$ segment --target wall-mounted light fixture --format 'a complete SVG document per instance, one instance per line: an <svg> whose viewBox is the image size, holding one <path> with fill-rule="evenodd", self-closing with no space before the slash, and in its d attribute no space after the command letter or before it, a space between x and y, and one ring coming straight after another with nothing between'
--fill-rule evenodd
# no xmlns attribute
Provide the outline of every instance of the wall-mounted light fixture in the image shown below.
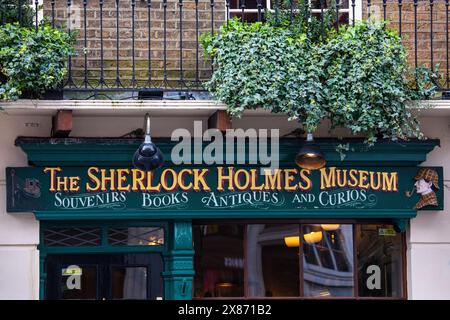
<svg viewBox="0 0 450 320"><path fill-rule="evenodd" d="M145 171L151 171L156 169L160 167L164 164L164 158L162 153L158 147L151 141L150 130L150 115L147 113L145 116L145 125L144 123L145 131L145 139L143 143L139 147L134 154L133 159L133 164L135 168Z"/></svg>
<svg viewBox="0 0 450 320"><path fill-rule="evenodd" d="M325 166L326 162L324 155L321 151L319 146L314 143L313 134L308 132L307 136L307 140L298 153L295 158L295 161L298 166L302 168L312 170L319 169Z"/></svg>

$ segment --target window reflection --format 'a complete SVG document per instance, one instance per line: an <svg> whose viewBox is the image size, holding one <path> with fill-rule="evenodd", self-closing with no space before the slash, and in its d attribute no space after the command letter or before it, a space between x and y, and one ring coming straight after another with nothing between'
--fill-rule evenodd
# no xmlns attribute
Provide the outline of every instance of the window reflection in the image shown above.
<svg viewBox="0 0 450 320"><path fill-rule="evenodd" d="M195 289L194 294L195 297L240 297L244 296L244 225L201 225L193 227L195 256L194 262L196 273L194 284Z"/></svg>
<svg viewBox="0 0 450 320"><path fill-rule="evenodd" d="M62 299L77 299L75 300L84 299L97 299L97 281L98 271L96 266L72 265L65 265L60 269L61 273L61 283L60 283L62 294Z"/></svg>
<svg viewBox="0 0 450 320"><path fill-rule="evenodd" d="M111 273L112 289L112 299L147 299L147 267L112 267Z"/></svg>
<svg viewBox="0 0 450 320"><path fill-rule="evenodd" d="M317 297L322 296L353 296L353 238L352 225L325 225L302 225L302 232L303 237L300 239L303 245L304 258L303 263L304 291L304 295Z"/></svg>
<svg viewBox="0 0 450 320"><path fill-rule="evenodd" d="M109 244L114 245L129 245L160 246L164 245L164 227L130 227L128 228L108 228L108 240Z"/></svg>
<svg viewBox="0 0 450 320"><path fill-rule="evenodd" d="M299 226L295 224L278 225L264 224L247 225L247 268L248 274L247 279L248 295L255 297L268 297L299 296L299 246L294 246L290 247L286 245L285 238L295 236L299 234Z"/></svg>
<svg viewBox="0 0 450 320"><path fill-rule="evenodd" d="M392 225L358 225L356 237L357 241L358 275L359 279L358 283L359 295L365 297L402 297L402 239L401 234L395 232Z"/></svg>
<svg viewBox="0 0 450 320"><path fill-rule="evenodd" d="M201 225L193 226L195 257L194 297L313 297L355 297L356 291L360 297L403 297L403 236L395 232L392 225L370 224L338 224L334 223L302 224L291 223L279 224L228 224ZM373 266L378 266L379 281L376 285L368 286ZM355 291L354 284L358 286Z"/></svg>

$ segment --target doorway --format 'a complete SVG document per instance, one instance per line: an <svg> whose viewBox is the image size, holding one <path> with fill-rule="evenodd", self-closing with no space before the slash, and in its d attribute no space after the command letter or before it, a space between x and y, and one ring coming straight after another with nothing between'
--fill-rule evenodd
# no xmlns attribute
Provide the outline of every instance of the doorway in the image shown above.
<svg viewBox="0 0 450 320"><path fill-rule="evenodd" d="M124 299L143 300L163 299L163 282L162 278L163 264L161 253L116 253L112 254L47 254L45 265L46 281L45 299L80 300L120 300Z"/></svg>

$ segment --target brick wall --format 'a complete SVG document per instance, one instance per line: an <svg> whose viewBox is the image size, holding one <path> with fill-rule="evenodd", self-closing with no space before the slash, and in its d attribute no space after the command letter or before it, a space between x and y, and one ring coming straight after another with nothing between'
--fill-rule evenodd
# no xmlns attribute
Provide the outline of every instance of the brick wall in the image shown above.
<svg viewBox="0 0 450 320"><path fill-rule="evenodd" d="M104 83L115 86L118 66L121 85L125 87L131 87L133 78L133 50L132 42L134 37L135 76L136 86L155 87L192 85L198 77L200 81L210 78L211 67L196 39L196 35L200 35L212 29L217 30L225 19L225 0L215 0L212 13L211 0L192 0L182 0L182 23L180 23L180 0L167 0L165 21L163 0L152 0L150 9L147 0L135 0L135 31L132 33L132 0L119 0L119 41L117 41L116 0L69 0L59 1L44 0L44 16L50 18L52 14L52 3L54 3L55 24L69 26L69 12L67 3L71 1L70 28L78 33L77 42L77 55L72 58L72 69L73 81L76 86L84 86L84 70L87 69L88 86L98 86L103 66ZM433 51L430 30L430 0L419 0L417 8L417 63L428 67L439 64L444 83L447 71L446 22L445 0L433 0ZM412 66L415 62L415 50L414 11L413 0L403 0L401 13L403 41L409 53L408 58ZM399 29L399 11L398 0L387 0L386 15L391 27ZM383 0L371 0L371 18L383 19ZM363 20L368 18L368 0L362 0ZM100 32L100 3L103 3L103 32ZM164 20L166 24L166 50L164 53ZM84 18L83 3L86 3L86 19ZM101 51L101 35L103 39L103 61ZM197 30L196 8L198 12L198 28ZM181 27L183 40L181 45L180 34ZM84 28L85 21L87 31L85 35ZM211 19L212 15L214 19L213 25ZM181 77L185 82L180 83ZM197 47L199 55L197 60Z"/></svg>
<svg viewBox="0 0 450 320"><path fill-rule="evenodd" d="M68 1L55 1L54 7L55 25L65 26L78 33L77 40L77 55L71 58L72 79L76 86L84 86L84 71L86 66L89 86L98 86L101 76L101 69L103 64L103 74L106 85L115 85L118 66L121 85L131 88L133 77L133 38L134 36L135 78L137 87L142 86L146 87L183 86L179 79L184 79L185 85L190 86L197 79L202 80L210 78L211 68L210 63L203 55L203 51L195 36L212 30L211 11L212 13L211 0L198 0L197 6L194 0L184 0L182 7L182 21L180 25L180 9L179 0L167 0L166 15L165 20L163 0L152 0L150 8L147 0L136 0L134 11L135 29L132 33L132 0L119 0L119 22L117 30L117 11L116 0L71 0L70 11L67 5ZM214 28L218 29L225 19L225 1L216 1L213 6ZM44 0L44 17L52 18L52 1ZM100 31L100 2L103 2L102 18L104 31ZM164 54L164 20L166 24L166 50ZM101 37L103 37L103 62L102 64ZM164 56L166 56L166 72L164 75ZM86 20L84 14L84 5L86 1ZM196 7L198 12L198 29L196 17ZM199 54L197 67L197 46ZM180 30L182 30L182 43L180 37ZM183 60L180 64L180 53ZM86 34L84 28L86 22ZM116 40L119 33L119 41ZM166 77L167 83L163 83ZM181 63L183 70L181 74Z"/></svg>
<svg viewBox="0 0 450 320"><path fill-rule="evenodd" d="M401 17L401 33L404 44L408 51L408 59L411 65L415 66L415 51L417 47L417 64L421 66L431 67L432 62L434 66L439 65L439 71L442 78L440 81L442 85L446 86L447 68L446 11L445 0L434 0L432 8L433 13L431 14L430 0L421 0L417 1L417 32L415 32L414 21L414 0L405 0L401 1L401 11L399 11L398 0L389 0L386 4L386 15L389 22L389 26L398 30L400 25L399 22ZM383 0L375 0L371 2L371 16L381 19L384 17ZM368 11L367 0L363 0L363 18L367 20L369 9ZM431 19L432 17L433 32L431 36ZM414 41L417 33L417 46Z"/></svg>

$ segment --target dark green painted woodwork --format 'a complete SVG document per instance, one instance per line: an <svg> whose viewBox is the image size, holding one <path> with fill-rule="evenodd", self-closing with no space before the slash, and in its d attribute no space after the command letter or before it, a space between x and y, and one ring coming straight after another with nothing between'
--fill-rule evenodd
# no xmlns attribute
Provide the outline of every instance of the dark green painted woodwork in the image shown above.
<svg viewBox="0 0 450 320"><path fill-rule="evenodd" d="M163 272L165 296L175 300L184 300L192 298L192 285L195 272L194 271L193 259L194 253L192 242L192 223L188 220L178 220L171 223L171 239L168 252L164 257L164 272Z"/></svg>
<svg viewBox="0 0 450 320"><path fill-rule="evenodd" d="M217 168L210 167L205 179L212 191L198 190L183 191L178 188L173 191L118 191L109 189L93 192L85 189L87 184L93 185L87 175L88 167L63 167L58 175L62 177L79 177L79 192L50 191L50 174L40 167L8 168L6 173L7 179L7 208L9 212L35 211L39 218L61 219L68 215L73 219L83 219L89 213L98 218L131 218L137 214L145 218L203 218L223 216L232 217L291 217L302 218L306 217L335 218L353 217L361 215L366 218L385 217L386 213L401 218L411 217L414 206L421 196L413 192L410 198L405 194L413 188L418 167L381 168L377 167L352 167L352 169L378 173L382 172L396 177L395 189L381 190L362 189L361 187L338 187L324 188L322 181L322 173L318 170L311 172L308 178L312 185L311 190L286 191L285 184L281 183L283 190L265 191L238 190L232 191L227 190L229 183L223 183L224 190L219 190ZM428 206L423 209L442 210L443 202L443 173L441 167L433 167L439 176L439 189L435 190L440 206ZM306 184L298 172L292 175L295 179L289 185ZM155 174L153 186L159 183L162 170L158 170ZM257 185L264 182L265 176L259 175ZM123 184L131 184L131 174ZM186 176L185 184L189 184L193 180ZM325 168L326 173L334 168ZM108 173L110 168L104 168ZM182 168L176 168L177 173ZM230 172L225 167L224 172Z"/></svg>
<svg viewBox="0 0 450 320"><path fill-rule="evenodd" d="M192 291L192 280L194 275L191 219L203 218L208 219L243 219L247 218L278 219L282 218L297 219L303 218L308 219L372 219L391 220L400 231L404 231L409 220L416 215L413 205L418 201L418 195L406 199L403 192L411 190L414 176L420 163L426 160L426 155L440 144L438 140L398 142L380 141L373 147L367 148L360 139L339 140L333 139L316 139L326 157L328 166L363 168L371 167L377 170L398 170L401 174L398 194L380 193L380 202L373 208L305 208L301 209L284 206L276 210L272 208L265 210L261 208L209 209L202 208L199 203L200 195L197 195L191 209L161 210L146 210L136 207L121 212L105 209L79 210L81 211L49 210L44 206L33 210L36 216L41 222L41 237L43 228L54 226L67 226L92 225L105 227L112 225L153 225L159 221L164 225L166 239L164 247L109 246L104 242L99 247L44 247L42 239L39 246L40 254L40 297L44 298L46 274L44 268L45 256L50 253L88 253L141 252L147 250L156 250L163 255L164 263L163 277L164 281L165 299L191 299ZM33 138L17 138L16 143L27 155L29 164L36 167L27 172L37 172L46 166L60 166L66 169L79 170L88 166L115 167L130 167L133 154L142 140L130 139L71 138L65 139ZM280 163L282 167L295 167L293 160L304 140L300 139L281 139L280 144ZM170 152L175 143L165 139L154 139L167 158L166 167L175 167L170 161ZM340 154L336 152L336 145L348 142L351 149L342 162ZM442 169L438 168L440 188L438 194L441 209L443 200ZM244 150L247 162L250 156L247 142ZM10 184L9 198L13 189ZM41 186L44 193L45 180Z"/></svg>
<svg viewBox="0 0 450 320"><path fill-rule="evenodd" d="M398 219L415 217L417 213L415 209L357 209L353 210L343 209L331 209L327 210L306 210L299 213L295 211L274 212L270 210L265 212L257 211L223 211L219 212L212 210L197 212L188 212L182 211L178 212L170 211L155 211L150 217L147 211L142 211L130 212L125 215L119 215L109 212L85 211L81 213L54 212L36 211L35 213L37 220L59 220L63 221L103 219L112 220L114 219L118 221L123 220L134 219L138 220L143 219L210 219L316 219L333 219L337 218L342 219Z"/></svg>
<svg viewBox="0 0 450 320"><path fill-rule="evenodd" d="M164 284L165 299L173 300L180 299L192 299L192 280L194 275L193 258L194 253L192 245L192 225L190 220L181 220L159 221L151 220L107 221L94 221L41 221L40 226L40 243L38 248L40 252L40 298L43 299L45 295L45 285L47 274L45 270L45 259L48 254L91 254L100 253L104 254L123 253L134 253L157 252L162 254L164 261L164 270L162 275ZM165 241L163 246L119 246L109 245L105 236L109 227L119 227L159 226L164 227L165 233ZM101 229L103 235L101 245L97 246L69 247L52 247L46 246L43 238L45 229L50 228L75 228L78 227L97 227Z"/></svg>
<svg viewBox="0 0 450 320"><path fill-rule="evenodd" d="M18 138L15 143L27 154L29 163L36 166L89 166L93 165L116 166L130 166L133 154L142 141L138 139L124 139L76 138L55 139L43 138ZM359 139L323 139L317 138L316 142L324 153L329 165L344 166L379 166L383 167L394 166L415 166L426 160L426 154L439 145L439 140L413 140L406 142L401 141L397 142L379 140L377 144L369 148ZM285 166L293 166L295 156L305 139L297 139L281 138L279 145L280 162ZM152 139L164 154L168 163L171 159L170 155L172 148L178 142L173 142L168 139ZM343 162L341 156L336 150L337 145L349 143L350 151L347 151ZM241 151L245 153L247 163L250 156L250 150L248 141Z"/></svg>

